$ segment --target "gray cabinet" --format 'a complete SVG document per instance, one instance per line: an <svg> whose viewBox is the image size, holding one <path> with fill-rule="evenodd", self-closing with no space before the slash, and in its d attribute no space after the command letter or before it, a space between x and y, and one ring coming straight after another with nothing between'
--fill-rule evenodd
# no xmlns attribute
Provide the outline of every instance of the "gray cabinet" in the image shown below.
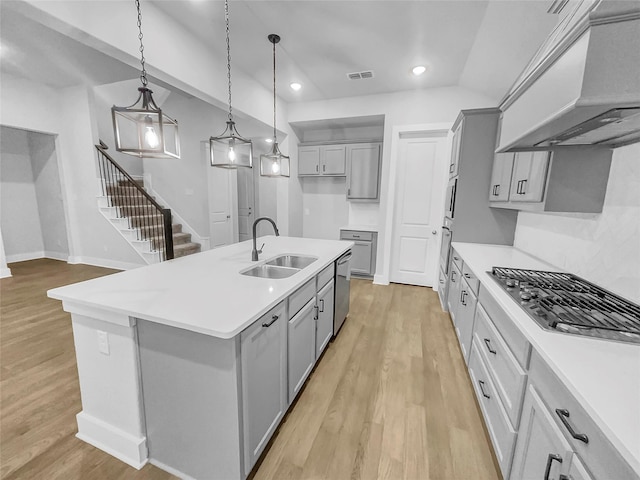
<svg viewBox="0 0 640 480"><path fill-rule="evenodd" d="M368 201L379 201L379 190L381 166L381 143L362 143L362 144L347 145L347 197L349 200Z"/></svg>
<svg viewBox="0 0 640 480"><path fill-rule="evenodd" d="M490 186L489 199L492 202L499 202L508 201L509 197L512 173L515 154L513 153L500 153L495 155Z"/></svg>
<svg viewBox="0 0 640 480"><path fill-rule="evenodd" d="M315 353L316 329L316 305L315 296L289 321L288 328L288 339L289 401L293 402L314 366L316 357Z"/></svg>
<svg viewBox="0 0 640 480"><path fill-rule="evenodd" d="M449 276L449 280L447 300L449 313L455 326L457 324L456 320L461 289L462 279L461 271L455 263L451 261L451 266Z"/></svg>
<svg viewBox="0 0 640 480"><path fill-rule="evenodd" d="M603 207L612 155L611 149L579 149L561 149L551 152L543 151L496 154L494 161L493 172L489 195L490 206L494 208L530 211L601 213ZM506 155L514 155L510 187L504 181L509 167ZM508 191L508 198L504 197Z"/></svg>
<svg viewBox="0 0 640 480"><path fill-rule="evenodd" d="M316 358L319 358L331 339L333 334L334 300L334 281L333 279L326 285L319 290L317 299L318 307L317 312L315 344L316 344Z"/></svg>
<svg viewBox="0 0 640 480"><path fill-rule="evenodd" d="M242 389L245 472L249 472L264 449L287 409L287 330L287 321L285 304L281 303L240 334L241 354Z"/></svg>
<svg viewBox="0 0 640 480"><path fill-rule="evenodd" d="M369 231L341 230L340 239L353 241L351 264L351 274L357 276L371 277L375 274L376 264L377 242L377 233Z"/></svg>
<svg viewBox="0 0 640 480"><path fill-rule="evenodd" d="M571 448L535 388L530 384L525 400L521 422L511 473L511 479L532 480L546 479L551 480L558 480L570 462L572 453Z"/></svg>
<svg viewBox="0 0 640 480"><path fill-rule="evenodd" d="M346 145L322 145L320 146L301 146L298 150L298 176L346 176Z"/></svg>
<svg viewBox="0 0 640 480"><path fill-rule="evenodd" d="M547 169L549 161L550 152L542 151L534 152L517 152L514 159L513 170L509 200L516 202L542 202L547 175Z"/></svg>
<svg viewBox="0 0 640 480"><path fill-rule="evenodd" d="M460 293L457 298L458 304L454 323L465 361L469 363L469 354L471 347L473 327L477 300L476 296L463 275L460 282Z"/></svg>

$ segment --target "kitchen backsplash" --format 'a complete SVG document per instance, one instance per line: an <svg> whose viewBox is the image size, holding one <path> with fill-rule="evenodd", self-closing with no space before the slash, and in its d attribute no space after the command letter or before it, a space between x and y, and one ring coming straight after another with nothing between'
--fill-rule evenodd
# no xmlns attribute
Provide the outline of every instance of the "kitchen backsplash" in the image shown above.
<svg viewBox="0 0 640 480"><path fill-rule="evenodd" d="M569 272L573 273L640 304L640 144L634 144L614 150L603 213L594 215L578 214L545 214L520 212L515 233L514 246Z"/></svg>

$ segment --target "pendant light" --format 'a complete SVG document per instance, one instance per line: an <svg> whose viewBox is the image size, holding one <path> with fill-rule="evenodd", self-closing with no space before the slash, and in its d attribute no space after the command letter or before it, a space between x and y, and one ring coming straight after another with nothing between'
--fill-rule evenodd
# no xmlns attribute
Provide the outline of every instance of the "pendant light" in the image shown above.
<svg viewBox="0 0 640 480"><path fill-rule="evenodd" d="M220 135L216 137L210 137L210 160L212 166L225 168L252 167L252 141L242 137L236 129L232 114L231 91L231 66L229 16L229 9L228 0L225 0L226 39L227 49L228 102L229 108L227 126L224 132Z"/></svg>
<svg viewBox="0 0 640 480"><path fill-rule="evenodd" d="M141 26L142 20L140 5L140 0L135 0L138 17L137 23L139 35L141 58L140 62L142 67L140 78L142 86L138 88L139 96L135 103L126 107L112 106L112 116L116 147L117 151L127 154L142 157L167 158L180 158L180 152L177 120L172 119L162 112L153 99L152 92L147 86L148 82L146 73L142 30Z"/></svg>
<svg viewBox="0 0 640 480"><path fill-rule="evenodd" d="M260 156L260 173L262 176L277 177L290 177L290 158L282 154L279 150L276 133L276 56L275 51L276 44L280 41L280 37L275 34L269 34L268 39L273 45L273 89L274 111L273 140L271 152Z"/></svg>

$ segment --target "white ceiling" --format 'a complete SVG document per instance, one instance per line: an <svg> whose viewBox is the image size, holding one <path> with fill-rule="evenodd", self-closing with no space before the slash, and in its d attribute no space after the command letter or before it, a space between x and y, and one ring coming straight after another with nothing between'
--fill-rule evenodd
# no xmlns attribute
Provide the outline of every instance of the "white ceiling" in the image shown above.
<svg viewBox="0 0 640 480"><path fill-rule="evenodd" d="M424 88L461 85L499 101L556 22L556 18L546 12L551 0L418 0L351 0L230 0L232 65L234 71L243 70L270 90L272 86L272 46L266 38L269 33L277 33L283 38L277 48L278 95L288 102L310 101ZM17 13L10 8L12 1L2 0L0 38L2 45L1 71L60 87L81 83L102 84L138 77L137 70ZM225 56L224 3L220 0L147 0L142 2L144 30L144 5L151 2L182 24L211 47L212 55ZM348 80L346 73L373 69L374 79ZM410 75L410 66L423 63L430 69L422 77ZM291 81L298 81L304 85L300 92L293 92L288 86ZM132 4L132 22L136 21ZM92 2L82 2L87 9Z"/></svg>
<svg viewBox="0 0 640 480"><path fill-rule="evenodd" d="M230 8L232 67L249 73L270 90L272 83L272 46L266 38L269 33L278 33L282 39L277 48L278 95L288 102L309 101L435 87L462 85L498 100L502 97L556 23L557 18L546 12L552 0L385 0L296 0L231 0ZM225 46L224 2L196 0L151 0L162 10L187 27L218 54L223 54ZM373 69L374 79L348 80L346 73ZM427 64L428 72L419 78L410 74L410 68L417 64ZM304 84L301 91L293 92L288 86L293 80Z"/></svg>

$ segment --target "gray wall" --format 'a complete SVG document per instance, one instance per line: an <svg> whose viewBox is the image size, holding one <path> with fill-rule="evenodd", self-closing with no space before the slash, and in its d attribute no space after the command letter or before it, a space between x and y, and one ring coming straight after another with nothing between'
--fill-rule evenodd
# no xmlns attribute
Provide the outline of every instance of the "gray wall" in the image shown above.
<svg viewBox="0 0 640 480"><path fill-rule="evenodd" d="M69 254L68 240L58 163L55 147L55 138L50 135L29 132L29 149L39 213L43 244L46 256L52 256L56 258L66 258Z"/></svg>
<svg viewBox="0 0 640 480"><path fill-rule="evenodd" d="M47 256L64 259L68 258L69 252L59 173L55 149L55 140L54 136L1 126L0 131L1 157L0 167L1 197L0 216L6 254L9 261L14 261Z"/></svg>

